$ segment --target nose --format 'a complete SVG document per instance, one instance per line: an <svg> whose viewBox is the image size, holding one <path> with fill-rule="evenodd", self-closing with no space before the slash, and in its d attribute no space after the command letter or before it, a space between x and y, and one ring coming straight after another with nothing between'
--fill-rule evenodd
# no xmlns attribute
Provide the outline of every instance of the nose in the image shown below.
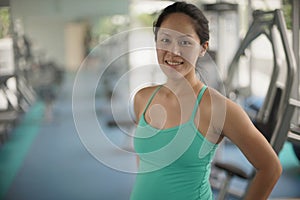
<svg viewBox="0 0 300 200"><path fill-rule="evenodd" d="M181 50L179 44L177 42L173 42L171 47L170 50L171 53L176 55L179 56L181 55Z"/></svg>

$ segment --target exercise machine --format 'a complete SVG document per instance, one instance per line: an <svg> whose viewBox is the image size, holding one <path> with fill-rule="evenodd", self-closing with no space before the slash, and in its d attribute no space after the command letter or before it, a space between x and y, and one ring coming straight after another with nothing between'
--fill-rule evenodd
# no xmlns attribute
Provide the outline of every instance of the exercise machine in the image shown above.
<svg viewBox="0 0 300 200"><path fill-rule="evenodd" d="M277 154L280 152L288 136L290 129L291 120L296 107L300 107L299 101L291 98L292 89L296 67L295 58L292 49L289 45L286 31L286 27L282 11L278 9L271 11L261 11L257 10L253 12L253 21L245 37L242 41L228 69L228 74L224 84L228 97L236 97L242 94L249 94L249 88L238 88L234 86L234 75L238 68L238 63L241 56L245 54L245 51L256 38L262 34L266 36L271 43L274 57L273 69L267 93L261 106L258 110L257 114L254 119L254 124L265 136ZM245 172L241 167L228 163L220 162L216 161L213 165L217 168L225 171L227 176L220 189L218 197L219 200L225 199L228 192L231 179L235 176L237 176L247 180L250 182L255 173L254 168L250 174ZM281 66L277 61L278 53L277 49L278 43L275 36L275 28L279 32L286 60L286 76L284 84L280 85L277 84L280 71L285 66Z"/></svg>

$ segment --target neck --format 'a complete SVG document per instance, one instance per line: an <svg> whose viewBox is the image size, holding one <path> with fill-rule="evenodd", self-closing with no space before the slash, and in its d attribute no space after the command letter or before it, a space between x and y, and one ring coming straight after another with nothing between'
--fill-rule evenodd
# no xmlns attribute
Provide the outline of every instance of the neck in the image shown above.
<svg viewBox="0 0 300 200"><path fill-rule="evenodd" d="M203 83L197 78L195 74L191 75L193 76L187 77L183 77L180 79L172 80L174 79L168 79L165 85L167 87L174 93L178 95L183 94L185 94L191 92L195 93L200 84L201 88L203 85Z"/></svg>

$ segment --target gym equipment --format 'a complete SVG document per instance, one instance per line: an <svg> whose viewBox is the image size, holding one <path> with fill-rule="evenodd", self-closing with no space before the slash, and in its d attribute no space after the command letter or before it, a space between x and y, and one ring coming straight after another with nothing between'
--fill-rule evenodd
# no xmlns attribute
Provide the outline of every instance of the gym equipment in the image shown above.
<svg viewBox="0 0 300 200"><path fill-rule="evenodd" d="M239 58L243 55L246 49L254 39L263 34L269 39L272 45L272 49L274 56L274 64L271 78L267 93L263 103L259 110L254 122L256 126L265 136L277 154L280 152L287 137L290 127L290 122L294 112L295 108L299 106L299 101L290 98L296 67L295 58L292 50L288 43L285 23L282 11L278 9L266 12L257 10L253 12L253 21L245 37L242 41L229 67L227 79L224 82L227 94L230 96L237 96L240 91L247 93L249 93L249 88L243 91L244 88L234 88L233 83L235 70L237 70ZM214 166L226 172L227 176L225 181L219 193L218 200L225 199L227 194L230 181L233 176L238 176L244 179L251 180L255 173L255 169L249 174L239 167L228 163L224 163L216 161ZM286 76L284 87L277 86L278 77L280 70L280 66L276 59L278 52L276 51L277 43L274 34L274 28L277 28L280 34L280 38L283 46L287 63Z"/></svg>

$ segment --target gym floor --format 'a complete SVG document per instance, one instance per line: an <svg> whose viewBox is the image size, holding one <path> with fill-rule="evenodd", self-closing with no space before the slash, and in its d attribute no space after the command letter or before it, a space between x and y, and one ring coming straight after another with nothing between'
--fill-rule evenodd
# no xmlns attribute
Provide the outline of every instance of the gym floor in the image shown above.
<svg viewBox="0 0 300 200"><path fill-rule="evenodd" d="M11 133L7 142L0 147L0 199L4 199L8 200L15 199L48 199L79 200L83 199L124 200L128 199L135 179L135 174L125 172L115 168L124 164L131 165L133 170L136 164L134 155L128 154L122 154L106 149L105 156L113 159L119 162L109 165L105 165L93 156L83 145L77 132L73 118L72 107L72 91L75 74L67 74L66 78L52 107L51 111L47 110L44 103L38 102L34 105L30 109ZM280 158L284 171L279 181L272 192L270 199L300 199L300 164L293 153L290 143L287 142L280 154ZM248 163L242 156L238 149L229 144L224 146L221 153L218 156L233 162L249 167ZM102 127L110 140L121 148L128 148L130 143L127 137L123 135L119 128L115 127ZM232 183L232 188L238 190L242 190L241 180L235 179ZM86 116L84 93L86 91L82 89L82 108L80 109L82 116ZM98 113L99 120L101 124L107 120L106 116ZM86 120L86 135L90 132L89 120ZM97 145L101 146L103 141L96 141ZM239 199L232 197L228 199Z"/></svg>

